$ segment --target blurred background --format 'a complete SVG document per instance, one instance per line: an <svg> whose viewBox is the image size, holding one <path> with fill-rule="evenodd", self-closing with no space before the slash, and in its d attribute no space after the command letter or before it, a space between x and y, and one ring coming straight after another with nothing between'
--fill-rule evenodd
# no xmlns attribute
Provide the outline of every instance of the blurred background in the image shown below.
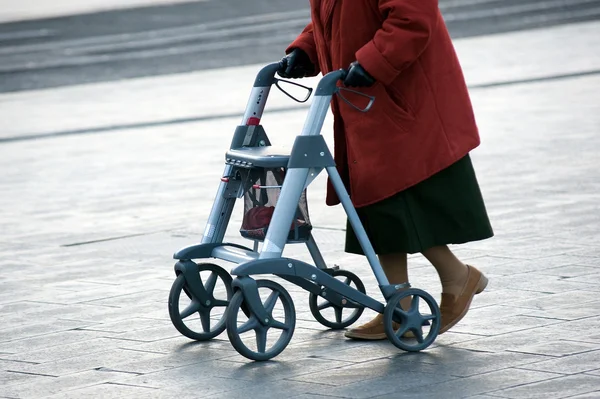
<svg viewBox="0 0 600 399"><path fill-rule="evenodd" d="M310 18L308 0L205 0L188 2L180 0L67 0L49 1L27 0L0 0L0 67L0 93L137 77L168 74L240 65L266 63L280 58L285 47L305 25ZM535 28L596 19L600 16L600 0L439 0L441 9L454 38L459 38Z"/></svg>

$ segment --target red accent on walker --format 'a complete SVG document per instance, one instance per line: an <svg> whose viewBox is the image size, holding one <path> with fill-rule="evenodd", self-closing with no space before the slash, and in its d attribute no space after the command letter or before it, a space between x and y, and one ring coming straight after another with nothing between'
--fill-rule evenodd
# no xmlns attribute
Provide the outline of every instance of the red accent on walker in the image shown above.
<svg viewBox="0 0 600 399"><path fill-rule="evenodd" d="M254 126L259 125L260 121L260 118L254 117L249 117L247 121L247 126Z"/></svg>

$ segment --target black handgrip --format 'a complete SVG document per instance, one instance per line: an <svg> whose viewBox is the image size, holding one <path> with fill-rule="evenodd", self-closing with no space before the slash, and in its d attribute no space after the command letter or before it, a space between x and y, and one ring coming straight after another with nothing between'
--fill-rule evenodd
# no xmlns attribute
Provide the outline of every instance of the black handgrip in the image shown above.
<svg viewBox="0 0 600 399"><path fill-rule="evenodd" d="M277 71L280 74L282 74L286 71L288 59L285 57L279 61L279 67ZM341 75L339 80L345 80L349 72L349 68L347 69L341 69L338 71L342 74Z"/></svg>
<svg viewBox="0 0 600 399"><path fill-rule="evenodd" d="M287 64L288 60L286 56L279 61L279 67L277 71L277 73L281 75L281 74L285 73L285 71L287 68Z"/></svg>

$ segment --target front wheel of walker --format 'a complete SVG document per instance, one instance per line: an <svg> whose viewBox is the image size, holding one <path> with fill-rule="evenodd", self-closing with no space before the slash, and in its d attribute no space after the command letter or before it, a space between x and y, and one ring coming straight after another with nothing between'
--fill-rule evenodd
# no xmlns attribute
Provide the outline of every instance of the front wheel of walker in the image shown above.
<svg viewBox="0 0 600 399"><path fill-rule="evenodd" d="M219 265L205 263L196 265L199 276L198 282L199 286L195 288L204 292L208 299L209 303L201 303L200 299L193 294L194 289L190 287L183 274L178 275L171 288L168 301L168 308L170 319L177 330L186 337L199 341L207 341L221 334L226 329L225 316L226 310L233 293L231 276Z"/></svg>
<svg viewBox="0 0 600 399"><path fill-rule="evenodd" d="M433 297L425 291L418 289L410 289L394 294L389 300L385 308L384 313L383 322L386 335L391 342L397 347L406 351L416 352L425 349L433 343L437 336L440 328L441 320L441 315L439 307ZM411 297L410 309L406 310L401 307L401 300L407 297ZM396 330L393 322L399 323L400 327ZM406 334L410 332L413 334Z"/></svg>
<svg viewBox="0 0 600 399"><path fill-rule="evenodd" d="M256 280L261 302L265 309L268 316L266 320L259 321L257 316L245 304L243 291L239 290L235 293L229 305L226 316L227 334L232 345L242 356L255 361L263 361L268 360L280 354L287 346L293 335L296 319L294 304L290 295L281 285L269 280ZM243 308L249 309L247 314Z"/></svg>

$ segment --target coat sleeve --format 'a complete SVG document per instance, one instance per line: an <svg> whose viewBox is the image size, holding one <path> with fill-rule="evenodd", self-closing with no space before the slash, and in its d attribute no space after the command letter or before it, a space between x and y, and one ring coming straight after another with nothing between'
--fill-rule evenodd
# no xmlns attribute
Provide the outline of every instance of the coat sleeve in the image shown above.
<svg viewBox="0 0 600 399"><path fill-rule="evenodd" d="M316 44L313 33L313 27L312 22L307 25L299 36L290 44L286 50L286 54L290 53L294 48L299 48L305 52L309 57L311 62L315 68L314 77L320 73Z"/></svg>
<svg viewBox="0 0 600 399"><path fill-rule="evenodd" d="M428 45L431 35L436 28L441 17L437 0L378 0L378 6L381 14L386 16L381 28L376 32L374 38L357 51L355 55L358 62L376 79L386 85L390 85L400 73L404 69L418 58Z"/></svg>

